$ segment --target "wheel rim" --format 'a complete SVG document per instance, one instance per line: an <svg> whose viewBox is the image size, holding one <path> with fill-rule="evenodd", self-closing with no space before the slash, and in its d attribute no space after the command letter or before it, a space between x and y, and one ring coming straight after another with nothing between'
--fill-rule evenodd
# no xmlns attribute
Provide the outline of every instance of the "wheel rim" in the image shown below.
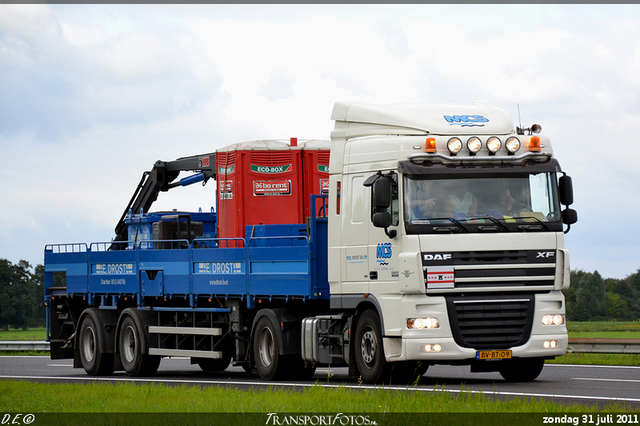
<svg viewBox="0 0 640 426"><path fill-rule="evenodd" d="M367 365L371 365L373 362L376 354L377 348L377 339L373 330L367 329L362 337L361 343L361 347L362 359Z"/></svg>
<svg viewBox="0 0 640 426"><path fill-rule="evenodd" d="M122 350L126 361L131 363L135 360L137 349L137 337L135 331L132 326L128 326L123 333L123 346Z"/></svg>
<svg viewBox="0 0 640 426"><path fill-rule="evenodd" d="M82 348L85 360L90 363L94 360L96 352L96 340L94 331L92 327L88 327L83 331L82 342Z"/></svg>
<svg viewBox="0 0 640 426"><path fill-rule="evenodd" d="M266 327L261 332L259 342L259 356L262 364L266 367L270 367L273 361L275 353L275 348L273 335L270 329Z"/></svg>

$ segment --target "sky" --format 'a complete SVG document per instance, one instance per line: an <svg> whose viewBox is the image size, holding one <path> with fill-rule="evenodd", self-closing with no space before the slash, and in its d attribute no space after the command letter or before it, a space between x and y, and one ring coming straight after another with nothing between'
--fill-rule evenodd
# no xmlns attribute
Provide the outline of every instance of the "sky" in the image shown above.
<svg viewBox="0 0 640 426"><path fill-rule="evenodd" d="M0 258L42 264L45 244L111 241L113 230L144 171L151 169L155 161L205 153L239 142L266 139L329 139L334 123L329 119L334 102L345 99L376 102L467 103L482 100L507 111L518 124L518 104L523 125L540 124L563 168L573 179L578 220L564 240L571 254L571 268L600 273L605 278L624 278L640 269L640 245L632 217L640 212L638 137L634 135L640 121L640 5L435 5L0 5ZM161 194L153 209L209 210L214 203L214 184L197 185Z"/></svg>

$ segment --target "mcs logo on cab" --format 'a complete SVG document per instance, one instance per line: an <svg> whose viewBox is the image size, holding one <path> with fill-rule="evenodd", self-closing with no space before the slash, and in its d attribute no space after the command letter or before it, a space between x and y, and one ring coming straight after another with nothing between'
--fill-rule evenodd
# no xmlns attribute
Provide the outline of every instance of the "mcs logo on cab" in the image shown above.
<svg viewBox="0 0 640 426"><path fill-rule="evenodd" d="M377 252L376 256L377 260L376 260L379 265L388 265L388 261L392 256L391 243L386 243L382 244L377 244Z"/></svg>

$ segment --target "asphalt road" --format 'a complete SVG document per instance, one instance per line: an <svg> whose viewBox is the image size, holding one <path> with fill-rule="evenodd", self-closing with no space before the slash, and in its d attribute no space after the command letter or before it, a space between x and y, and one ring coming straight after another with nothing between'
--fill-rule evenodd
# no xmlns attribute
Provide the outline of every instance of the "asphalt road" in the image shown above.
<svg viewBox="0 0 640 426"><path fill-rule="evenodd" d="M602 407L613 401L632 409L640 409L640 367L557 365L547 365L536 381L525 383L508 383L497 373L471 373L468 367L456 366L431 366L418 386L384 386L384 388L412 392L448 392L456 395L462 392L479 392L495 398L541 398L567 404L577 403ZM281 387L300 389L311 386L340 386L357 389L370 388L347 376L346 368L325 369L320 367L311 381L265 382L237 367L229 367L225 372L204 374L197 365L191 365L189 358L166 358L162 360L157 375L149 378L130 378L123 372L117 372L111 377L93 377L86 375L83 369L73 369L71 360L52 360L44 356L0 356L0 379L26 380L45 383L85 383L93 381L106 382L126 381L144 383L190 384L204 386L228 386L240 389L254 388Z"/></svg>

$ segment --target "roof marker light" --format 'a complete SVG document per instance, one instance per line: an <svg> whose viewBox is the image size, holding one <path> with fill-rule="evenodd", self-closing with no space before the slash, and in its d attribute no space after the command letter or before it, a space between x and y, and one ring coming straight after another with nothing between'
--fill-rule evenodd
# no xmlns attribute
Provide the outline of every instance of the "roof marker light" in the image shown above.
<svg viewBox="0 0 640 426"><path fill-rule="evenodd" d="M450 153L454 156L461 150L463 145L461 140L456 137L452 137L447 143L447 147Z"/></svg>
<svg viewBox="0 0 640 426"><path fill-rule="evenodd" d="M434 138L427 138L426 141L425 152L433 152L433 153L437 152L436 147L436 139Z"/></svg>
<svg viewBox="0 0 640 426"><path fill-rule="evenodd" d="M508 138L505 144L508 154L512 155L516 153L520 148L521 144L520 140L516 137L512 137Z"/></svg>
<svg viewBox="0 0 640 426"><path fill-rule="evenodd" d="M490 137L487 141L487 147L489 151L490 154L493 155L497 153L500 149L502 145L502 144L501 140L497 137Z"/></svg>
<svg viewBox="0 0 640 426"><path fill-rule="evenodd" d="M468 139L467 144L467 148L471 154L471 155L475 155L482 147L482 143L480 139L477 137L472 137Z"/></svg>

